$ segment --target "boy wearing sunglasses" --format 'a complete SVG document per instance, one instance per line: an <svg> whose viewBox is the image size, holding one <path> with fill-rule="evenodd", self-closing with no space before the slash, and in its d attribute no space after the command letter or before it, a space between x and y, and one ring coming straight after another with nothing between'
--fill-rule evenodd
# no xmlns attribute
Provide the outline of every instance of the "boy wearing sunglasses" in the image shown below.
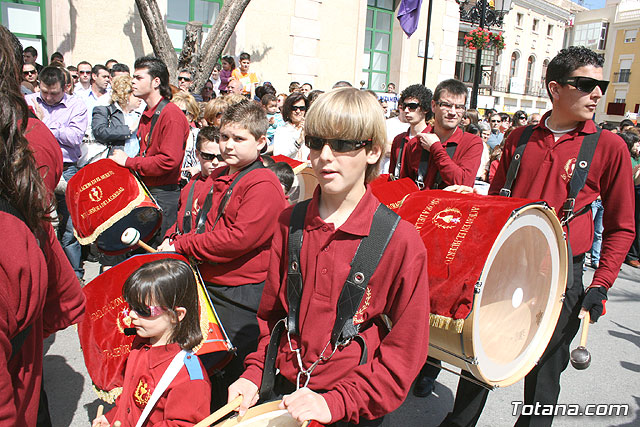
<svg viewBox="0 0 640 427"><path fill-rule="evenodd" d="M222 118L220 130L220 153L227 166L214 169L199 191L194 191L193 204L187 203L197 214L191 215L190 231L172 236L157 249L181 253L199 262L199 269L210 297L220 319L233 345L237 348L236 355L230 363L223 368L223 376L214 378L212 382L215 391L212 397L215 407L224 405L227 387L241 375L245 356L256 350L259 333L258 322L256 316L269 265L271 239L275 230L276 219L282 210L288 205L279 181L271 171L263 167L259 154L267 143L266 134L268 123L265 112L258 104L247 100L228 107ZM214 150L207 147L207 157L212 158L216 155ZM199 153L203 158L204 148Z"/></svg>
<svg viewBox="0 0 640 427"><path fill-rule="evenodd" d="M589 311L592 323L605 314L607 291L615 280L634 235L634 193L627 147L621 138L607 130L599 130L592 119L598 103L606 91L608 82L603 80L603 57L584 47L572 47L562 50L549 64L546 75L547 89L554 108L543 116L539 124L532 127L521 127L512 132L506 141L502 157L488 194L544 200L553 208L560 219L571 224L565 229L572 262L573 280L568 281L562 310L553 335L540 361L526 377L524 404L537 407L556 404L560 390L560 375L567 367L570 356L570 344L579 329L580 320ZM489 392L485 389L461 379L458 386L454 408L441 425L471 426L477 424ZM590 205L600 195L605 209L601 261L591 283L585 291L582 280L584 254L592 247L593 227ZM531 132L529 138L522 138L527 147L521 155L519 169L510 189L506 183L511 163L516 161L515 152L524 132ZM520 415L516 425L550 426L554 416L535 413L529 416ZM576 171L587 171L586 182L573 200L568 198L571 179ZM579 154L584 146L593 146L593 141L597 141L593 155L585 157Z"/></svg>
<svg viewBox="0 0 640 427"><path fill-rule="evenodd" d="M284 396L281 406L299 421L314 420L324 424L378 426L385 415L400 406L426 357L428 337L429 296L426 267L426 250L414 227L380 204L367 185L376 176L386 137L384 118L376 98L354 88L341 88L321 95L313 104L307 117L305 143L310 150L310 160L319 183L313 198L281 213L273 240L269 272L258 314L260 337L258 351L246 358L247 368L242 377L229 388L229 401L242 394L241 414L258 401L258 387L262 400ZM386 246L374 256L377 267L372 271L351 269L370 240L365 239L383 234ZM380 212L385 212L395 225L377 222ZM351 340L343 341L346 327L356 331ZM351 305L343 312L343 293L348 293ZM353 288L349 281L361 285L360 294L350 292ZM381 319L387 317L394 326L390 331Z"/></svg>

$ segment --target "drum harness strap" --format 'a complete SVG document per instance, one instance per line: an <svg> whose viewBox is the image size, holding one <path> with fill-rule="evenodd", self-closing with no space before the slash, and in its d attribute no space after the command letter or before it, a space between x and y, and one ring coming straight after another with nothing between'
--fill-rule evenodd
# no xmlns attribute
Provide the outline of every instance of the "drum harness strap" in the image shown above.
<svg viewBox="0 0 640 427"><path fill-rule="evenodd" d="M415 181L420 191L425 187L424 181L428 168L430 154L429 150L422 149L421 157L418 169L417 177ZM449 144L446 144L446 152L452 160L458 145L457 143L453 143ZM442 182L442 178L440 173L438 170L432 189L438 189L438 188Z"/></svg>
<svg viewBox="0 0 640 427"><path fill-rule="evenodd" d="M259 159L238 173L238 174L231 183L222 199L218 208L218 213L211 229L213 230L222 216L227 205L231 197L235 185L247 174L254 170L264 168L263 163ZM196 234L204 234L207 216L212 206L212 199L215 187L216 186L212 185L196 218ZM222 173L228 173L228 167L227 169Z"/></svg>
<svg viewBox="0 0 640 427"><path fill-rule="evenodd" d="M188 196L184 214L183 219L183 229L182 233L185 234L190 232L192 227L192 221L191 217L192 213L194 192L196 186L197 180L193 180ZM176 233L179 232L178 228L178 224L176 221Z"/></svg>
<svg viewBox="0 0 640 427"><path fill-rule="evenodd" d="M563 217L561 221L562 226L567 226L567 232L565 236L568 250L569 260L573 259L569 238L569 222L576 217L581 215L591 210L591 204L586 205L574 214L575 200L580 190L584 187L602 129L596 125L596 132L584 136L578 155L573 173L570 182L568 195L563 205ZM511 197L511 188L517 175L525 148L533 132L534 125L529 125L523 132L519 140L507 173L504 187L500 191L500 196ZM573 284L573 269L569 267L567 284Z"/></svg>
<svg viewBox="0 0 640 427"><path fill-rule="evenodd" d="M147 138L147 143L144 151L141 156L146 158L146 154L152 142L152 136L153 130L158 119L164 107L169 104L169 100L163 98L158 104L154 113L152 117L150 129Z"/></svg>
<svg viewBox="0 0 640 427"><path fill-rule="evenodd" d="M398 156L395 167L394 172L391 176L391 180L395 180L399 179L401 170L402 160L403 153L406 142L406 138L403 138L400 147L399 146Z"/></svg>
<svg viewBox="0 0 640 427"><path fill-rule="evenodd" d="M307 386L313 372L318 365L331 359L338 348L344 348L354 340L358 341L362 348L360 365L365 363L368 355L365 341L360 334L360 325L354 325L353 318L361 304L368 284L400 220L399 216L382 204L379 205L374 215L370 229L370 234L362 239L351 262L351 268L343 287L338 302L337 313L330 340L325 346L318 359L305 369L303 365L300 348L294 348L291 338L291 334L299 335L299 312L303 289L303 279L300 265L300 253L303 242L303 229L309 200L296 204L293 209L289 228L288 251L287 298L289 308L288 317L277 322L272 331L266 356L260 393L261 399L273 398L273 390L275 383L275 363L282 333L286 330L289 348L296 356L299 370L296 382L296 389ZM331 343L333 350L327 357L325 353Z"/></svg>

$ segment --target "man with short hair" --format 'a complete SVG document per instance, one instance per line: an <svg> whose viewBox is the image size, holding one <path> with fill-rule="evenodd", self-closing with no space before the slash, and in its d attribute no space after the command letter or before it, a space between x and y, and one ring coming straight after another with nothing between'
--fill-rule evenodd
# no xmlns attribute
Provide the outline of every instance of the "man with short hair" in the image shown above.
<svg viewBox="0 0 640 427"><path fill-rule="evenodd" d="M107 106L110 102L110 95L108 94L108 90L111 77L107 68L101 64L97 64L92 68L90 89L88 91L82 92L79 96L86 105L89 118L90 118L88 124L85 134L85 142L93 142L95 139L92 132L91 122L94 106L101 105Z"/></svg>
<svg viewBox="0 0 640 427"><path fill-rule="evenodd" d="M192 74L188 69L184 69L179 72L178 79L178 85L181 90L190 94L194 97L197 102L203 102L202 98L199 94L195 94L190 91L192 90L193 78Z"/></svg>
<svg viewBox="0 0 640 427"><path fill-rule="evenodd" d="M22 68L23 80L28 82L36 88L37 88L38 84L38 71L34 64L30 63L25 63Z"/></svg>
<svg viewBox="0 0 640 427"><path fill-rule="evenodd" d="M255 90L259 84L260 80L256 73L249 71L251 60L250 55L246 52L242 52L239 57L239 68L233 69L232 76L235 78L243 85L242 94L253 100L255 95Z"/></svg>
<svg viewBox="0 0 640 427"><path fill-rule="evenodd" d="M129 67L125 64L119 63L117 63L112 66L110 70L111 78L113 79L121 75L130 75L130 71Z"/></svg>
<svg viewBox="0 0 640 427"><path fill-rule="evenodd" d="M50 58L50 63L57 62L61 63L64 66L66 66L64 62L64 57L61 52L60 52L57 51L53 53Z"/></svg>
<svg viewBox="0 0 640 427"><path fill-rule="evenodd" d="M309 83L303 83L301 87L301 91L306 97L312 90L312 85Z"/></svg>
<svg viewBox="0 0 640 427"><path fill-rule="evenodd" d="M502 157L489 191L491 195L503 194L533 200L545 200L563 222L571 225L565 227L571 263L562 309L552 337L538 363L525 377L524 392L524 406L552 408L556 405L560 390L560 376L569 364L570 345L580 326L580 320L588 311L592 322L596 322L606 311L607 292L614 282L635 233L633 209L634 193L628 149L620 137L606 130L599 131L592 119L598 102L603 98L609 82L603 80L603 58L587 48L572 46L559 52L548 65L545 81L552 107L535 127L520 127L513 131L506 140ZM442 422L442 426L473 426L477 423L487 398L488 390L464 380L459 380L453 412ZM600 265L585 293L582 279L585 254L591 247L593 236L593 222L589 206L600 194L605 211L603 223L604 227ZM521 415L515 425L522 426L551 426L553 415ZM573 172L580 169L586 173L586 181L575 197L569 194L569 188L575 186ZM525 142L527 147L516 157L516 148ZM518 170L509 166L519 160ZM528 128L531 136L523 135ZM590 151L593 155L585 156L585 151ZM507 181L514 182L507 189Z"/></svg>
<svg viewBox="0 0 640 427"><path fill-rule="evenodd" d="M78 71L77 67L73 66L74 65L70 65L66 67L69 72L73 80L74 88L77 83L79 79Z"/></svg>
<svg viewBox="0 0 640 427"><path fill-rule="evenodd" d="M242 83L240 82L236 79L230 79L227 86L227 93L232 94L242 94Z"/></svg>
<svg viewBox="0 0 640 427"><path fill-rule="evenodd" d="M144 101L147 105L140 120L138 135L140 142L140 155L130 159L123 150L115 150L111 157L116 163L137 172L163 210L162 224L157 243L160 243L168 228L176 222L178 201L180 194L179 184L182 161L184 157L186 141L189 135L189 125L185 115L176 104L169 102L172 96L169 80L169 72L164 62L152 56L146 56L137 59L134 66L133 85L133 94ZM153 124L156 111L161 111Z"/></svg>
<svg viewBox="0 0 640 427"><path fill-rule="evenodd" d="M77 65L79 80L76 84L74 89L75 95L81 95L91 89L91 81L92 67L90 63L86 61L82 61Z"/></svg>
<svg viewBox="0 0 640 427"><path fill-rule="evenodd" d="M504 136L500 128L502 124L502 117L497 113L490 116L489 122L491 129L491 133L487 142L490 148L492 149L501 144L503 140Z"/></svg>
<svg viewBox="0 0 640 427"><path fill-rule="evenodd" d="M540 122L541 116L539 113L534 113L529 116L528 123L530 125L536 125Z"/></svg>
<svg viewBox="0 0 640 427"><path fill-rule="evenodd" d="M118 63L118 61L114 59L108 59L110 60L106 61L105 66L109 72L110 74L113 66Z"/></svg>
<svg viewBox="0 0 640 427"><path fill-rule="evenodd" d="M82 100L74 96L70 96L65 93L65 75L61 68L53 66L44 67L40 75L40 92L25 96L27 102L33 109L38 118L49 128L60 145L63 156L63 177L66 182L78 171L77 163L81 155L81 147L88 121L87 109ZM78 278L82 279L84 272L81 257L81 248L73 233L73 225L67 207L64 193L56 194L60 224L58 234L63 248Z"/></svg>
<svg viewBox="0 0 640 427"><path fill-rule="evenodd" d="M33 46L27 46L23 51L23 58L24 64L33 64L38 72L39 74L43 67L43 66L37 63L38 52L37 51Z"/></svg>

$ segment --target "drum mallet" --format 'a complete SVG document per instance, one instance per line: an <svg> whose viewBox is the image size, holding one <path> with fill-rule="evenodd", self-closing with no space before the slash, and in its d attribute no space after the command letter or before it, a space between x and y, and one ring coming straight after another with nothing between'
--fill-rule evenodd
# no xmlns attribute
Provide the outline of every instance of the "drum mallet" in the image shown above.
<svg viewBox="0 0 640 427"><path fill-rule="evenodd" d="M590 352L587 350L586 345L588 331L590 320L590 316L589 312L586 312L583 321L583 327L579 346L571 351L570 358L571 363L574 368L578 370L582 370L586 369L590 366L591 358Z"/></svg>
<svg viewBox="0 0 640 427"><path fill-rule="evenodd" d="M202 427L209 426L220 419L239 407L242 402L243 397L240 395L233 400L222 407L198 423L193 427Z"/></svg>
<svg viewBox="0 0 640 427"><path fill-rule="evenodd" d="M130 227L125 230L122 235L121 238L122 243L128 246L133 246L138 245L142 248L151 253L157 252L157 250L153 248L140 239L140 233L137 229Z"/></svg>

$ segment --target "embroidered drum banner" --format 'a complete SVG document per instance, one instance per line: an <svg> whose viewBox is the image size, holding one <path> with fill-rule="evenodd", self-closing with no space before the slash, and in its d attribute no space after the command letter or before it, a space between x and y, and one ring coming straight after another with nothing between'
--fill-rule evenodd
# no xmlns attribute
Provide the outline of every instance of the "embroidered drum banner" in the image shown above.
<svg viewBox="0 0 640 427"><path fill-rule="evenodd" d="M397 180L389 180L389 174L384 174L369 183L373 194L378 198L378 200L397 213L399 208L407 196L412 193L419 191L417 186L414 181L409 178L404 178Z"/></svg>

